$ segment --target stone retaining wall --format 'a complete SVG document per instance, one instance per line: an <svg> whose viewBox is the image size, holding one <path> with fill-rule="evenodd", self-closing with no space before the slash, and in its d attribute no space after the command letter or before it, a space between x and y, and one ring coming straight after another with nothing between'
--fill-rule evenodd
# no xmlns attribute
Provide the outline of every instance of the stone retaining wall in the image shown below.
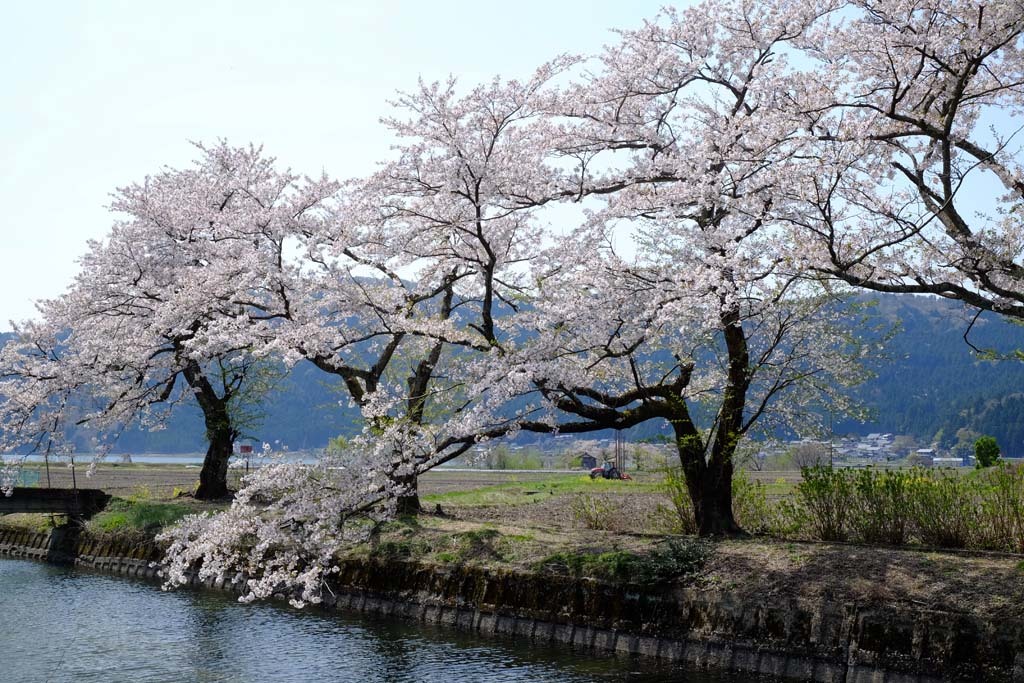
<svg viewBox="0 0 1024 683"><path fill-rule="evenodd" d="M437 566L402 560L384 561L348 560L332 580L325 606L447 625L462 630L569 644L575 647L658 657L702 667L765 673L799 680L838 683L915 682L951 680L1024 682L1024 623L991 621L947 612L905 609L883 605L808 603L798 600L769 600L752 604L737 601L728 592L679 587L659 589L620 588L605 582L469 566ZM156 579L153 563L161 558L162 549L152 541L104 540L76 537L66 530L38 533L0 527L0 555L61 562L125 576ZM205 582L207 588L237 590L239 585Z"/></svg>

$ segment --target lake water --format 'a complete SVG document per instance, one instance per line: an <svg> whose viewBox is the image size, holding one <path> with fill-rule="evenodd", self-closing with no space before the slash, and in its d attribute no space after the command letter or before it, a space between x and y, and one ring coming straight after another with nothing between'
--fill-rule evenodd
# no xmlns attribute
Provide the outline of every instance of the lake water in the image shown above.
<svg viewBox="0 0 1024 683"><path fill-rule="evenodd" d="M748 674L734 676L694 672L639 658L616 657L575 652L567 647L543 647L510 638L484 638L408 622L291 609L269 604L242 605L223 594L186 591L167 593L152 584L20 560L0 559L0 680L24 683L69 681L88 682L230 683L271 682L419 682L492 681L499 682L672 681L711 683L752 680Z"/></svg>

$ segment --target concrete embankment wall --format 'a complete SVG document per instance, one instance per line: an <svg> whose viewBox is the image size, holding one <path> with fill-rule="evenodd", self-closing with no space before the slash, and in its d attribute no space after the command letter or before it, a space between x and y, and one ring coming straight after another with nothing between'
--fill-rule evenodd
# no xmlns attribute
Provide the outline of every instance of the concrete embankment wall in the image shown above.
<svg viewBox="0 0 1024 683"><path fill-rule="evenodd" d="M758 602L736 600L729 592L682 587L646 588L620 587L599 581L460 565L438 566L400 560L348 560L332 580L325 606L443 624L464 630L570 644L576 647L654 656L698 666L766 673L798 680L859 683L889 681L901 683L949 680L1024 682L1024 623L991 620L941 611L908 609L876 604L854 604L775 599ZM130 577L155 578L155 569L149 565L160 558L161 548L151 541L99 540L63 532L37 533L0 527L0 555L64 562ZM207 583L207 588L233 588Z"/></svg>

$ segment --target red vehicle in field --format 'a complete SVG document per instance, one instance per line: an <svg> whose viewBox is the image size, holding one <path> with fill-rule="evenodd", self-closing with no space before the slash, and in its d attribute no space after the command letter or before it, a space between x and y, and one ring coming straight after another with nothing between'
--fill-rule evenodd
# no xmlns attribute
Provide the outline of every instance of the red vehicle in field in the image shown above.
<svg viewBox="0 0 1024 683"><path fill-rule="evenodd" d="M600 478L618 480L631 480L632 478L627 473L621 472L615 464L609 461L605 461L601 467L595 467L590 470L590 478L595 479Z"/></svg>

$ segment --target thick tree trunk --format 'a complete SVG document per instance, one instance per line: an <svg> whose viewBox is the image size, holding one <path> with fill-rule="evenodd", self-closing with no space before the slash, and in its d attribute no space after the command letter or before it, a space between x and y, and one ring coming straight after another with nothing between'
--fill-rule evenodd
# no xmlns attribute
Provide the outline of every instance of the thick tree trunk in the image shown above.
<svg viewBox="0 0 1024 683"><path fill-rule="evenodd" d="M732 477L733 473L732 452L719 452L706 459L704 443L689 417L684 411L673 423L676 432L678 452L693 510L698 533L701 537L744 535L743 531L735 521L732 506Z"/></svg>
<svg viewBox="0 0 1024 683"><path fill-rule="evenodd" d="M229 460L233 452L234 442L237 434L233 426L229 409L231 393L225 389L223 395L219 395L198 364L192 361L182 370L186 380L195 393L197 401L203 413L206 430L206 436L209 445L200 475L200 484L194 495L199 499L209 500L223 498L230 493L227 484L227 473Z"/></svg>
<svg viewBox="0 0 1024 683"><path fill-rule="evenodd" d="M705 447L698 454L692 451L684 456L682 447L680 454L686 464L687 456L692 464L687 470L687 482L694 507L699 536L743 535L733 515L732 496L733 454L743 431L743 419L750 379L749 350L738 307L725 308L721 316L722 331L728 354L727 379L716 428L705 460ZM695 444L701 441L695 429L689 437L689 442Z"/></svg>
<svg viewBox="0 0 1024 683"><path fill-rule="evenodd" d="M714 536L731 536L740 535L744 533L734 518L732 504L732 462L727 462L721 467L706 466L702 468L703 472L694 480L687 476L687 486L693 504L698 533L701 537Z"/></svg>
<svg viewBox="0 0 1024 683"><path fill-rule="evenodd" d="M227 476L229 460L233 453L234 444L233 431L229 422L226 409L213 411L206 416L207 436L209 444L200 474L200 484L194 496L199 499L207 500L224 498L230 494L227 483Z"/></svg>

